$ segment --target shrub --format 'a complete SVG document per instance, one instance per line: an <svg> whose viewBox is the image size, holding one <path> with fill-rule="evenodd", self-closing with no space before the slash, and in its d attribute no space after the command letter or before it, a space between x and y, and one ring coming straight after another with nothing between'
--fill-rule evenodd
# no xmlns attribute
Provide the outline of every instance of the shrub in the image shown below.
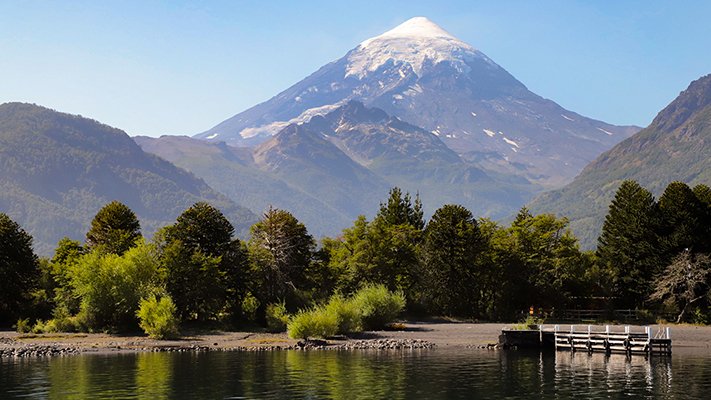
<svg viewBox="0 0 711 400"><path fill-rule="evenodd" d="M168 295L163 295L159 300L154 293L146 299L141 299L139 308L136 314L140 320L139 326L151 337L158 339L169 339L178 337L179 333L177 327L176 308L172 300Z"/></svg>
<svg viewBox="0 0 711 400"><path fill-rule="evenodd" d="M260 304L259 300L255 298L252 294L248 292L242 302L242 313L248 321L256 321L256 314Z"/></svg>
<svg viewBox="0 0 711 400"><path fill-rule="evenodd" d="M344 334L362 331L362 320L361 313L357 306L356 302L352 299L346 299L342 296L338 294L332 296L329 302L325 308L327 312L332 313L336 316L338 324L338 333Z"/></svg>
<svg viewBox="0 0 711 400"><path fill-rule="evenodd" d="M38 319L35 324L32 328L32 333L36 334L40 334L45 332L45 323L41 320Z"/></svg>
<svg viewBox="0 0 711 400"><path fill-rule="evenodd" d="M338 330L338 320L336 314L332 312L328 312L325 307L316 307L316 308L301 311L293 317L288 325L288 334L291 338L298 339L306 339L315 337L326 338L334 336Z"/></svg>
<svg viewBox="0 0 711 400"><path fill-rule="evenodd" d="M14 328L20 333L27 333L31 332L32 328L29 318L24 318L26 319L18 319L17 323L12 327Z"/></svg>
<svg viewBox="0 0 711 400"><path fill-rule="evenodd" d="M393 321L405 307L405 295L401 292L391 292L383 285L368 285L356 293L353 298L356 307L361 313L363 328L367 330L375 330L385 328L388 323Z"/></svg>
<svg viewBox="0 0 711 400"><path fill-rule="evenodd" d="M285 303L283 300L281 303L273 304L268 304L266 310L266 316L267 328L269 332L281 332L285 331L289 322L290 317L286 309Z"/></svg>

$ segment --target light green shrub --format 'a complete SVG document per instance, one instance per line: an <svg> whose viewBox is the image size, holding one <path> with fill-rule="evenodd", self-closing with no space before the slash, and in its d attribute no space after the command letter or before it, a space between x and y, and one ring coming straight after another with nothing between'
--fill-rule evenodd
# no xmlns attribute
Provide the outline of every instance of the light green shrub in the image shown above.
<svg viewBox="0 0 711 400"><path fill-rule="evenodd" d="M245 318L249 321L256 321L256 314L260 304L259 300L254 297L249 291L242 302L242 313Z"/></svg>
<svg viewBox="0 0 711 400"><path fill-rule="evenodd" d="M338 322L338 332L336 333L344 334L362 331L362 320L361 313L356 303L353 299L345 299L342 295L336 294L331 297L325 308L327 312L335 315Z"/></svg>
<svg viewBox="0 0 711 400"><path fill-rule="evenodd" d="M356 307L361 313L363 328L367 330L375 330L385 328L388 323L393 321L403 310L405 306L405 295L401 292L391 292L383 285L368 285L356 293L353 298Z"/></svg>
<svg viewBox="0 0 711 400"><path fill-rule="evenodd" d="M139 326L151 337L158 339L169 339L179 337L177 326L176 308L171 298L167 294L161 296L159 300L154 293L147 298L140 301L139 308L136 314L140 320Z"/></svg>
<svg viewBox="0 0 711 400"><path fill-rule="evenodd" d="M40 334L45 332L45 325L44 321L38 319L35 324L32 328L32 333L36 334Z"/></svg>
<svg viewBox="0 0 711 400"><path fill-rule="evenodd" d="M27 333L31 332L32 328L29 318L25 318L27 319L18 319L17 323L12 327L15 328L17 332L22 333Z"/></svg>
<svg viewBox="0 0 711 400"><path fill-rule="evenodd" d="M266 310L266 316L267 328L269 332L284 332L286 329L289 322L290 317L286 309L285 303L283 300L281 303L273 304L268 304Z"/></svg>
<svg viewBox="0 0 711 400"><path fill-rule="evenodd" d="M312 309L299 311L299 313L292 317L288 325L288 334L291 338L298 339L306 339L318 337L323 338L333 337L338 331L338 320L336 314L328 311L323 307L317 307Z"/></svg>

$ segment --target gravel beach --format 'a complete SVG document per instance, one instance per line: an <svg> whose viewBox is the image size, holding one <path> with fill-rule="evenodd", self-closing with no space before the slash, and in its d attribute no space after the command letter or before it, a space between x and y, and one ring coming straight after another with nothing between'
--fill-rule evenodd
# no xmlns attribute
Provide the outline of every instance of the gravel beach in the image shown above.
<svg viewBox="0 0 711 400"><path fill-rule="evenodd" d="M291 339L284 333L277 334L246 332L226 332L190 335L178 340L161 341L149 338L145 335L109 334L23 334L12 331L0 331L0 356L19 356L86 354L90 353L103 354L122 352L167 351L249 350L258 351L282 349L325 348L341 348L345 349L362 348L440 348L455 347L486 348L488 344L496 343L501 330L512 325L501 323L439 322L423 322L403 321L405 329L401 330L364 332L359 334L308 343ZM674 352L701 351L711 351L711 326L677 326L671 325L671 335ZM642 330L641 326L633 326L633 330ZM561 325L561 329L567 329L570 325ZM622 330L622 326L615 326L615 330ZM654 325L654 332L660 326Z"/></svg>

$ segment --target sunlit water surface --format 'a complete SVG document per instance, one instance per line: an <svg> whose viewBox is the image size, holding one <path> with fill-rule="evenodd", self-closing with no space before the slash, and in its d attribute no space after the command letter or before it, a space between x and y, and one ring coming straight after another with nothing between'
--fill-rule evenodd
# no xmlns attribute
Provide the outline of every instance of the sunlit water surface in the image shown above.
<svg viewBox="0 0 711 400"><path fill-rule="evenodd" d="M242 399L438 399L582 397L586 398L706 398L711 395L711 351L687 351L668 357L653 357L554 352L500 351L462 348L406 351L290 351L256 352L152 353L71 356L48 358L0 359L0 399L23 398L76 399Z"/></svg>

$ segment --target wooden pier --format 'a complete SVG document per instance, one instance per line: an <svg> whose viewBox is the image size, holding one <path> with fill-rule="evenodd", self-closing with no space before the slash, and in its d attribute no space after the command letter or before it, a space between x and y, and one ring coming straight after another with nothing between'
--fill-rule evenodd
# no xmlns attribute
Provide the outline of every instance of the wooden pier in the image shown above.
<svg viewBox="0 0 711 400"><path fill-rule="evenodd" d="M648 354L671 355L671 348L670 327L661 328L654 332L652 327L643 327L644 331L633 332L633 327L625 326L622 332L616 327L608 326L596 326L588 325L585 330L579 326L571 325L569 331L563 331L557 324L552 331L540 325L541 337L546 333L554 335L555 350L561 350L616 353L637 354Z"/></svg>

